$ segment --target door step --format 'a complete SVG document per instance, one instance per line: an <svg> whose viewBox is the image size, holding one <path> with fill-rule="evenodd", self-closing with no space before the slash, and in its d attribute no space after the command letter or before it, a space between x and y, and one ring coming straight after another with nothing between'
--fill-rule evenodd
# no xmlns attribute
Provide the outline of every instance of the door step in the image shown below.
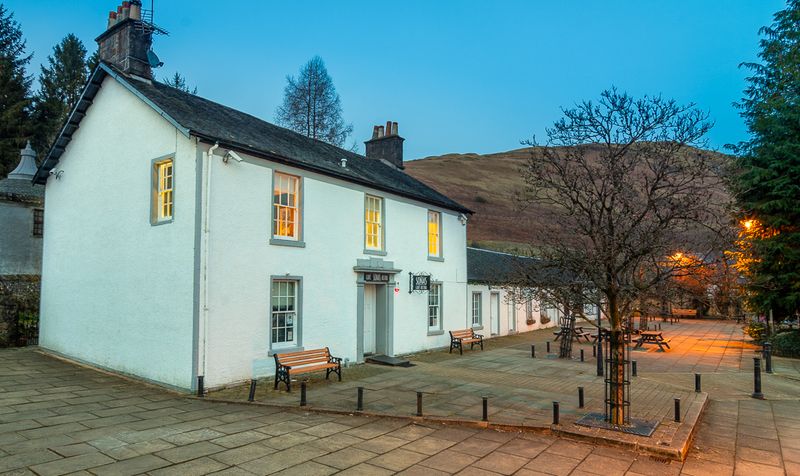
<svg viewBox="0 0 800 476"><path fill-rule="evenodd" d="M408 360L400 359L400 358L383 355L372 355L365 358L365 362L383 365L403 367L409 367L414 366Z"/></svg>

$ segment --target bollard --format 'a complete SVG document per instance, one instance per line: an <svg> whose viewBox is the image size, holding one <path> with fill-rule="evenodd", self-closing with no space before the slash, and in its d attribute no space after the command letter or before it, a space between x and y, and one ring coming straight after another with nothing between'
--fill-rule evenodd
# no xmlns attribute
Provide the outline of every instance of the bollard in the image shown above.
<svg viewBox="0 0 800 476"><path fill-rule="evenodd" d="M551 352L550 345L550 341L547 341L546 344L546 352L549 354Z"/></svg>
<svg viewBox="0 0 800 476"><path fill-rule="evenodd" d="M300 402L300 406L306 406L307 402L306 386L306 382L301 382L301 391Z"/></svg>
<svg viewBox="0 0 800 476"><path fill-rule="evenodd" d="M584 362L584 349L580 349L580 361L583 362Z"/></svg>
<svg viewBox="0 0 800 476"><path fill-rule="evenodd" d="M596 357L597 355L597 344L593 344L592 348L593 354L592 352L592 357Z"/></svg>
<svg viewBox="0 0 800 476"><path fill-rule="evenodd" d="M422 407L422 392L417 391L417 411L416 416L420 416L419 417L423 416Z"/></svg>
<svg viewBox="0 0 800 476"><path fill-rule="evenodd" d="M248 401L253 403L256 390L256 381L255 379L251 379L249 391Z"/></svg>
<svg viewBox="0 0 800 476"><path fill-rule="evenodd" d="M679 398L675 398L674 401L674 420L675 422L679 422L681 421L681 417L680 404L681 402Z"/></svg>
<svg viewBox="0 0 800 476"><path fill-rule="evenodd" d="M555 401L553 403L553 424L558 426L559 422L559 402Z"/></svg>
<svg viewBox="0 0 800 476"><path fill-rule="evenodd" d="M695 374L695 392L700 393L701 391L701 374Z"/></svg>
<svg viewBox="0 0 800 476"><path fill-rule="evenodd" d="M765 361L765 369L766 373L771 374L773 373L771 355L771 350L772 344L768 342L764 342L764 351L763 353Z"/></svg>
<svg viewBox="0 0 800 476"><path fill-rule="evenodd" d="M482 421L488 421L488 397L483 395L482 400Z"/></svg>
<svg viewBox="0 0 800 476"><path fill-rule="evenodd" d="M198 376L197 379L197 396L200 397L204 397L204 376Z"/></svg>
<svg viewBox="0 0 800 476"><path fill-rule="evenodd" d="M632 376L635 377L638 375L637 372L637 360L636 362L635 360L631 362L632 366Z"/></svg>
<svg viewBox="0 0 800 476"><path fill-rule="evenodd" d="M535 345L531 345L531 358L535 358Z"/></svg>
<svg viewBox="0 0 800 476"><path fill-rule="evenodd" d="M663 330L661 328L661 323L658 323L658 329L659 331Z"/></svg>
<svg viewBox="0 0 800 476"><path fill-rule="evenodd" d="M364 387L358 387L357 390L357 406L356 410L359 411L363 411L363 395Z"/></svg>
<svg viewBox="0 0 800 476"><path fill-rule="evenodd" d="M580 386L578 388L578 392L579 408L584 408L584 387Z"/></svg>
<svg viewBox="0 0 800 476"><path fill-rule="evenodd" d="M753 398L760 399L764 398L761 387L761 358L753 358L754 362L754 390L751 396Z"/></svg>
<svg viewBox="0 0 800 476"><path fill-rule="evenodd" d="M597 376L604 376L603 361L602 340L602 336L598 333L597 348L596 373Z"/></svg>

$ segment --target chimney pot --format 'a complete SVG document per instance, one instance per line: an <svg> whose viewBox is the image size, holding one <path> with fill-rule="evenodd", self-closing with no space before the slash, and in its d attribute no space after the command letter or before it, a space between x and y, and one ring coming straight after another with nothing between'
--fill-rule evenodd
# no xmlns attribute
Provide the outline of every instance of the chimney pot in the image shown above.
<svg viewBox="0 0 800 476"><path fill-rule="evenodd" d="M133 0L129 2L130 4L130 12L129 14L131 19L137 20L141 20L141 0Z"/></svg>
<svg viewBox="0 0 800 476"><path fill-rule="evenodd" d="M372 139L374 139L378 138L378 126L374 126L373 129Z"/></svg>
<svg viewBox="0 0 800 476"><path fill-rule="evenodd" d="M376 126L378 130L378 138L380 138L384 137L384 126Z"/></svg>
<svg viewBox="0 0 800 476"><path fill-rule="evenodd" d="M386 129L385 135L391 135L392 127L392 123L391 121L387 121L386 124Z"/></svg>
<svg viewBox="0 0 800 476"><path fill-rule="evenodd" d="M392 135L398 135L398 122L392 122Z"/></svg>

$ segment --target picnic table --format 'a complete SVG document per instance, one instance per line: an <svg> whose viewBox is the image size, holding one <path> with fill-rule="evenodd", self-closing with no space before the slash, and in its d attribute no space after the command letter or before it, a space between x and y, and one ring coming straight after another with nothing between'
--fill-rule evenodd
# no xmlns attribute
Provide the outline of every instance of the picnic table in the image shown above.
<svg viewBox="0 0 800 476"><path fill-rule="evenodd" d="M572 338L575 340L580 341L580 338L584 338L588 344L593 336L589 331L584 330L584 328L580 326L576 326L572 335ZM555 336L554 340L557 341L564 335L564 332L569 328L563 327L557 331L553 333Z"/></svg>
<svg viewBox="0 0 800 476"><path fill-rule="evenodd" d="M639 336L636 342L635 348L640 348L646 344L655 344L659 346L659 349L664 350L664 346L665 347L670 350L669 342L671 341L668 339L664 339L661 331L642 331Z"/></svg>

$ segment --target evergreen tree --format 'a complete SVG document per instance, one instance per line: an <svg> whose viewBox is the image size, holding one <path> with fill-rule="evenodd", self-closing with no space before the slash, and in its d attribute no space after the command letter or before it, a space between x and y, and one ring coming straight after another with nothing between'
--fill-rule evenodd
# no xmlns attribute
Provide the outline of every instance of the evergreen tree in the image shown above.
<svg viewBox="0 0 800 476"><path fill-rule="evenodd" d="M197 94L197 87L191 88L187 85L186 78L182 76L179 72L175 72L173 76L164 80L164 84L188 93L195 95Z"/></svg>
<svg viewBox="0 0 800 476"><path fill-rule="evenodd" d="M52 144L67 118L79 99L88 77L87 51L82 42L74 34L69 34L58 44L54 47L52 56L48 56L48 66L42 65L39 79L40 87L35 100L35 124L37 132L34 147L43 152L47 151Z"/></svg>
<svg viewBox="0 0 800 476"><path fill-rule="evenodd" d="M761 29L759 63L744 64L754 73L749 77L744 99L739 105L751 135L751 139L733 148L739 155L739 172L734 183L734 189L748 229L759 229L759 233L748 232L753 258L748 267L751 304L760 311L774 310L776 318L796 314L800 308L800 20L800 0L789 0L786 9L775 14L773 25Z"/></svg>
<svg viewBox="0 0 800 476"><path fill-rule="evenodd" d="M98 50L94 50L96 51L88 58L87 63L87 67L90 73L94 71L100 62Z"/></svg>
<svg viewBox="0 0 800 476"><path fill-rule="evenodd" d="M29 137L31 124L30 119L30 94L31 78L26 75L25 68L33 56L25 54L26 43L23 37L20 25L14 18L13 13L9 12L4 5L0 3L0 178L4 178L16 165L19 159L19 151L25 144L25 140Z"/></svg>

